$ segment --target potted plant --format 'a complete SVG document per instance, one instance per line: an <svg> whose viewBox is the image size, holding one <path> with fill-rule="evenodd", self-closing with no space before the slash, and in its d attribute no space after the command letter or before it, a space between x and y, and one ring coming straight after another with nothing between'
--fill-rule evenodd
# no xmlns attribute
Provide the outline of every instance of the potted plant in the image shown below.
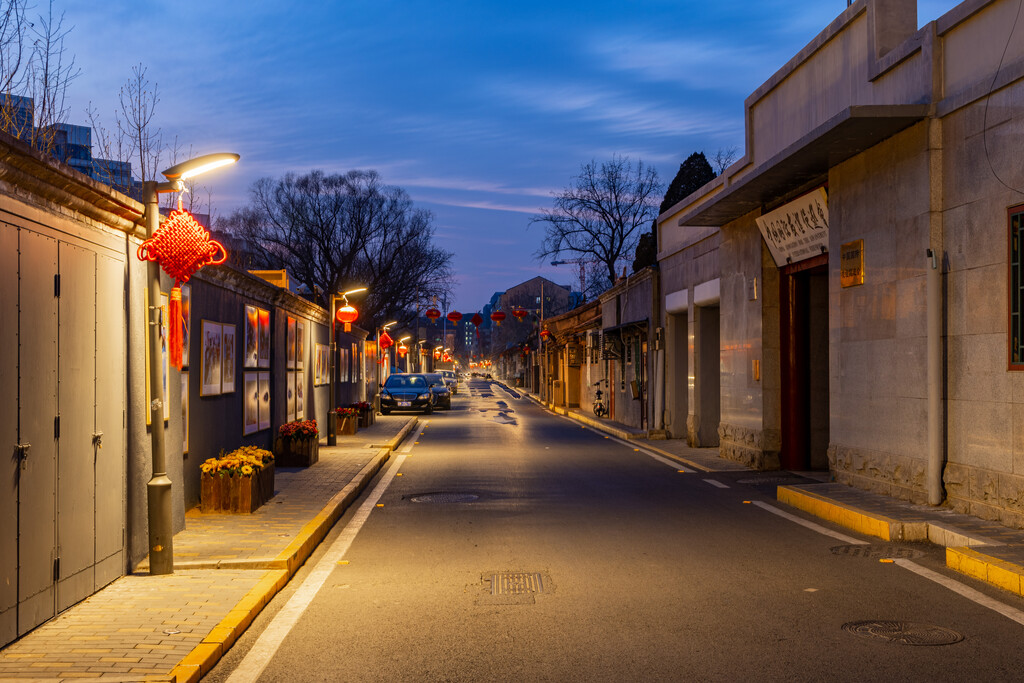
<svg viewBox="0 0 1024 683"><path fill-rule="evenodd" d="M337 417L337 433L340 435L352 435L356 434L359 415L358 411L354 408L344 408L340 407L336 409Z"/></svg>
<svg viewBox="0 0 1024 683"><path fill-rule="evenodd" d="M290 466L307 467L317 462L319 457L319 434L316 420L301 420L284 424L279 427L279 433L275 443L275 452L280 466Z"/></svg>
<svg viewBox="0 0 1024 683"><path fill-rule="evenodd" d="M359 428L367 428L373 424L375 415L371 405L369 402L362 401L360 402L351 403L350 408L355 409L358 413L358 424Z"/></svg>
<svg viewBox="0 0 1024 683"><path fill-rule="evenodd" d="M274 455L268 451L254 446L243 446L228 454L206 460L201 466L201 508L203 512L236 512L251 513L274 495Z"/></svg>

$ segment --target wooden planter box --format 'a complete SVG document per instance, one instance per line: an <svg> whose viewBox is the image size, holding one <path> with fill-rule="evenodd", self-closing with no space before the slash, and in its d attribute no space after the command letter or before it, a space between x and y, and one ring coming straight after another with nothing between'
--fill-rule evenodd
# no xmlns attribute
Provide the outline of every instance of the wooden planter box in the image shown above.
<svg viewBox="0 0 1024 683"><path fill-rule="evenodd" d="M375 418L374 412L371 407L366 409L359 411L358 424L358 428L367 428L374 424Z"/></svg>
<svg viewBox="0 0 1024 683"><path fill-rule="evenodd" d="M353 435L357 433L357 428L359 424L359 418L355 416L349 417L343 417L339 416L338 420L337 431L338 435Z"/></svg>
<svg viewBox="0 0 1024 683"><path fill-rule="evenodd" d="M275 442L274 454L276 464L285 467L309 467L319 460L319 438L297 439L286 439L279 436Z"/></svg>
<svg viewBox="0 0 1024 683"><path fill-rule="evenodd" d="M203 512L219 512L250 513L269 500L274 494L274 464L271 463L250 476L237 475L201 474L201 508Z"/></svg>

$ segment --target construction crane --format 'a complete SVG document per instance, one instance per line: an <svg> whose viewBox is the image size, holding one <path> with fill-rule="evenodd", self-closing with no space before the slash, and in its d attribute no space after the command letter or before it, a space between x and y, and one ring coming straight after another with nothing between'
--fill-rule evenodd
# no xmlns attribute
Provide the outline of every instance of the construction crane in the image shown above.
<svg viewBox="0 0 1024 683"><path fill-rule="evenodd" d="M573 259L555 260L551 262L551 266L568 265L578 265L579 269L579 273L580 287L579 291L585 301L586 297L586 265L597 262L600 260L592 257L590 258L579 258Z"/></svg>

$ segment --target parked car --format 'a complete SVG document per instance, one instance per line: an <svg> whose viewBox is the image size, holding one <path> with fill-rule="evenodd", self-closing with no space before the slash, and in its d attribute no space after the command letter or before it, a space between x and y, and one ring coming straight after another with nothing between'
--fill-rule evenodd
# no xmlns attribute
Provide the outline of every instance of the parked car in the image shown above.
<svg viewBox="0 0 1024 683"><path fill-rule="evenodd" d="M452 393L447 382L441 373L426 373L422 376L426 378L431 391L434 397L434 407L451 410L451 397Z"/></svg>
<svg viewBox="0 0 1024 683"><path fill-rule="evenodd" d="M421 411L425 414L431 414L435 405L435 397L427 377L421 374L396 373L389 376L384 383L380 385L380 409L382 414L387 415L393 410L416 410Z"/></svg>
<svg viewBox="0 0 1024 683"><path fill-rule="evenodd" d="M437 373L442 376L445 382L453 395L458 394L458 388L459 380L458 376L455 372L448 370L441 370Z"/></svg>

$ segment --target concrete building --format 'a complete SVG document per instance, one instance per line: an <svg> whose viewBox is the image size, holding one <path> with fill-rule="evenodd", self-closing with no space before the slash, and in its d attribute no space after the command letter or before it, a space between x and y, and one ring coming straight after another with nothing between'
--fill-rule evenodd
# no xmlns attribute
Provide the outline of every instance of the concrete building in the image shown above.
<svg viewBox="0 0 1024 683"><path fill-rule="evenodd" d="M969 0L919 29L915 0L857 0L745 101L746 147L744 156L711 183L659 216L659 259L665 272L663 307L669 315L670 374L667 421L674 437L685 404L689 435L703 442L708 396L699 387L719 375L719 437L723 455L763 468L828 469L841 482L915 502L948 502L953 509L1024 528L1024 327L1023 279L1024 169L1018 153L1024 140L1024 41L1010 35L1020 3L1009 0ZM690 338L685 367L694 389L682 396L680 337Z"/></svg>

